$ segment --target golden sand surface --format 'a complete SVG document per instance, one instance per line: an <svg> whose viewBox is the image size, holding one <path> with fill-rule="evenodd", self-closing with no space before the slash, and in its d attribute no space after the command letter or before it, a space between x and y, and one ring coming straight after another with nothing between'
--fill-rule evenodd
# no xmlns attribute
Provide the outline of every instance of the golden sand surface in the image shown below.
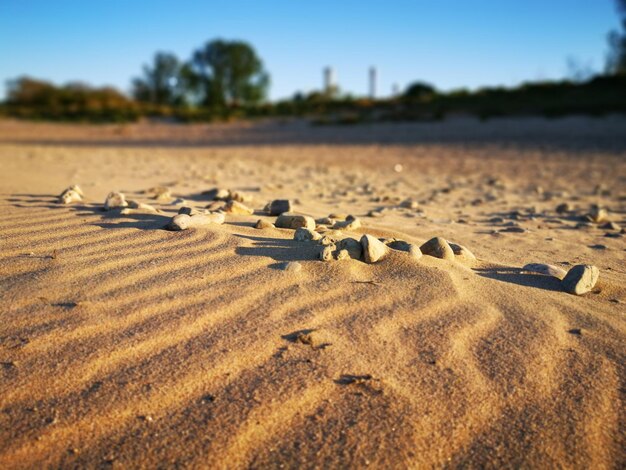
<svg viewBox="0 0 626 470"><path fill-rule="evenodd" d="M607 209L611 222L626 227L626 118L572 118L550 121L529 118L481 122L458 118L447 122L330 127L291 123L195 125L143 124L97 126L0 122L0 468L364 468L624 468L626 464L626 239L621 230L583 221L593 203ZM419 245L436 235L468 247L479 259L452 261L394 251L374 265L355 260L323 262L317 258L318 244L293 241L293 229L253 228L257 220L275 221L262 210L272 199L291 199L297 211L318 218L338 213L358 216L363 227L343 235L394 237ZM170 187L172 195L199 209L210 203L202 192L217 186L248 194L255 215L227 215L225 224L177 232L162 230L181 205L150 199L144 190L157 185ZM601 275L593 291L579 297L563 292L558 278L521 271L528 262L553 264L567 270L580 263L598 266ZM102 212L103 199L113 190L160 209L159 213ZM86 199L70 206L57 203L58 193L73 183L81 185ZM279 269L286 260L302 264L299 272ZM571 204L568 212L555 211L561 203Z"/></svg>

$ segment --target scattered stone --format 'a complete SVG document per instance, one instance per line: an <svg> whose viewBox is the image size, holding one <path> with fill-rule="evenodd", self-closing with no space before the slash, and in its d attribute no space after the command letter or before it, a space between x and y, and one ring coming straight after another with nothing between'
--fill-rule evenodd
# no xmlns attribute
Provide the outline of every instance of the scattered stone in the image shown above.
<svg viewBox="0 0 626 470"><path fill-rule="evenodd" d="M230 199L231 194L230 190L225 189L221 188L214 188L207 191L202 192L202 195L206 195L210 200L217 200L226 201Z"/></svg>
<svg viewBox="0 0 626 470"><path fill-rule="evenodd" d="M271 216L277 216L282 214L286 212L290 212L292 209L292 205L290 200L273 200L266 206L266 210L268 211Z"/></svg>
<svg viewBox="0 0 626 470"><path fill-rule="evenodd" d="M273 224L262 219L259 219L255 225L254 228L259 229L263 229L274 228L274 224Z"/></svg>
<svg viewBox="0 0 626 470"><path fill-rule="evenodd" d="M328 217L322 217L324 218L316 219L316 224L321 225L326 225L330 226L334 225L335 222L336 221Z"/></svg>
<svg viewBox="0 0 626 470"><path fill-rule="evenodd" d="M454 253L455 256L468 261L475 261L476 257L468 248L462 245L454 243L448 241L448 244Z"/></svg>
<svg viewBox="0 0 626 470"><path fill-rule="evenodd" d="M358 260L362 259L363 253L363 248L361 243L355 239L349 237L344 239L337 243L337 249L341 251L346 251L350 258Z"/></svg>
<svg viewBox="0 0 626 470"><path fill-rule="evenodd" d="M561 282L562 287L565 292L576 295L581 295L591 291L595 285L599 277L599 272L598 268L592 265L576 265L570 269Z"/></svg>
<svg viewBox="0 0 626 470"><path fill-rule="evenodd" d="M309 216L300 214L292 213L283 213L276 219L275 226L279 228L293 229L294 230L301 227L307 228L311 230L315 230L315 222L313 218Z"/></svg>
<svg viewBox="0 0 626 470"><path fill-rule="evenodd" d="M349 217L345 214L339 213L333 213L328 215L329 218L337 220L345 220Z"/></svg>
<svg viewBox="0 0 626 470"><path fill-rule="evenodd" d="M586 215L586 219L596 224L609 221L608 212L604 209L602 209L597 206L593 206L589 214Z"/></svg>
<svg viewBox="0 0 626 470"><path fill-rule="evenodd" d="M107 196L104 205L104 210L107 211L118 208L123 208L129 206L125 199L125 195L120 192L110 192Z"/></svg>
<svg viewBox="0 0 626 470"><path fill-rule="evenodd" d="M234 191L230 191L229 200L231 200L242 203L249 202L253 199L250 195L240 192Z"/></svg>
<svg viewBox="0 0 626 470"><path fill-rule="evenodd" d="M361 223L360 219L352 217L353 216L349 216L343 221L337 221L333 226L334 229L353 231L361 227Z"/></svg>
<svg viewBox="0 0 626 470"><path fill-rule="evenodd" d="M530 263L523 266L522 270L525 271L551 276L562 279L566 276L567 272L563 269L554 265L538 263Z"/></svg>
<svg viewBox="0 0 626 470"><path fill-rule="evenodd" d="M386 255L388 250L387 246L376 238L370 235L366 234L361 237L360 242L363 252L363 257L365 262L369 264L374 263L378 261Z"/></svg>
<svg viewBox="0 0 626 470"><path fill-rule="evenodd" d="M599 250L603 250L607 249L607 246L602 244L593 244L595 245L590 245L589 248Z"/></svg>
<svg viewBox="0 0 626 470"><path fill-rule="evenodd" d="M159 212L155 207L151 205L146 203L142 203L134 200L130 200L126 202L128 203L128 208L140 211L155 213ZM122 211L124 214L125 209Z"/></svg>
<svg viewBox="0 0 626 470"><path fill-rule="evenodd" d="M395 239L385 244L392 249L407 252L411 255L411 257L415 259L419 259L422 257L422 253L420 249L417 245L412 244L402 240L395 240Z"/></svg>
<svg viewBox="0 0 626 470"><path fill-rule="evenodd" d="M182 205L187 203L187 201L183 198L179 198L181 197L175 199L175 200L170 203L173 205Z"/></svg>
<svg viewBox="0 0 626 470"><path fill-rule="evenodd" d="M394 165L394 171L397 173L401 173L403 170L403 165L398 163Z"/></svg>
<svg viewBox="0 0 626 470"><path fill-rule="evenodd" d="M572 206L568 203L561 203L563 204L559 204L556 208L556 212L560 214L570 212L573 210Z"/></svg>
<svg viewBox="0 0 626 470"><path fill-rule="evenodd" d="M145 191L145 193L150 194L154 200L168 200L172 198L171 193L169 188L162 186L156 186Z"/></svg>
<svg viewBox="0 0 626 470"><path fill-rule="evenodd" d="M455 256L454 252L446 240L440 237L436 237L431 239L425 243L420 247L421 252L426 255L436 257L441 259L454 260Z"/></svg>
<svg viewBox="0 0 626 470"><path fill-rule="evenodd" d="M195 208L193 208L188 206L184 206L179 208L178 214L183 214L190 215L190 216L203 213L203 212Z"/></svg>
<svg viewBox="0 0 626 470"><path fill-rule="evenodd" d="M348 250L344 249L340 249L342 250L338 250L336 254L336 259L339 260L347 260L352 258L349 253Z"/></svg>
<svg viewBox="0 0 626 470"><path fill-rule="evenodd" d="M320 234L312 230L302 227L296 229L294 236L294 240L299 242L314 241L321 239L322 237Z"/></svg>
<svg viewBox="0 0 626 470"><path fill-rule="evenodd" d="M418 209L420 204L416 201L411 199L407 199L400 203L400 207L409 209L414 210Z"/></svg>
<svg viewBox="0 0 626 470"><path fill-rule="evenodd" d="M223 224L225 220L225 214L217 212L216 213L202 214L196 214L191 216L186 214L179 214L173 217L172 219L165 228L168 230L177 231L193 228L204 228L216 224Z"/></svg>
<svg viewBox="0 0 626 470"><path fill-rule="evenodd" d="M323 246L326 246L334 244L336 240L333 238L329 236L321 236L323 237L319 240L318 241L319 244Z"/></svg>
<svg viewBox="0 0 626 470"><path fill-rule="evenodd" d="M250 208L241 202L234 200L229 200L224 207L224 211L231 214L240 215L252 215L255 211L251 208Z"/></svg>
<svg viewBox="0 0 626 470"><path fill-rule="evenodd" d="M517 233L525 233L527 230L524 228L516 226L511 226L500 230L500 232Z"/></svg>
<svg viewBox="0 0 626 470"><path fill-rule="evenodd" d="M70 204L74 202L79 202L83 200L84 195L81 189L78 185L71 185L62 192L58 197L58 202L64 204Z"/></svg>
<svg viewBox="0 0 626 470"><path fill-rule="evenodd" d="M369 210L367 214L368 217L379 218L384 216L384 212L381 210Z"/></svg>
<svg viewBox="0 0 626 470"><path fill-rule="evenodd" d="M302 265L300 262L294 261L290 261L292 262L284 262L279 265L280 269L288 272L295 273L300 272L302 269Z"/></svg>
<svg viewBox="0 0 626 470"><path fill-rule="evenodd" d="M336 249L335 245L326 245L328 246L323 246L319 252L319 259L323 261L332 261L333 259L333 253Z"/></svg>
<svg viewBox="0 0 626 470"><path fill-rule="evenodd" d="M223 211L226 204L224 201L215 201L205 206L205 209L211 212L219 211L221 210Z"/></svg>

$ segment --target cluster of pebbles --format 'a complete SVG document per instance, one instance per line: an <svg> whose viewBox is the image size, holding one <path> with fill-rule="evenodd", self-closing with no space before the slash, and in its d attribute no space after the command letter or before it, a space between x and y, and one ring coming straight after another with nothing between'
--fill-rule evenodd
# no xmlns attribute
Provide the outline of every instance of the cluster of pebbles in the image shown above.
<svg viewBox="0 0 626 470"><path fill-rule="evenodd" d="M323 261L359 260L369 264L377 263L385 258L391 250L407 253L412 259L418 260L424 255L446 260L455 260L470 264L477 259L467 247L436 236L419 246L397 238L378 238L369 234L362 234L358 239L343 233L362 229L362 220L351 215L333 214L316 220L312 216L293 212L294 202L286 199L278 199L269 202L260 213L277 218L274 223L260 218L254 226L258 229L268 229L273 228L294 230L294 241L314 243L318 246L318 258ZM183 205L164 228L173 231L204 228L225 223L226 214L239 215L253 215L256 211L247 205L252 199L243 193L226 189L215 188L203 193L211 202L203 210ZM560 280L563 291L581 296L593 289L599 277L599 269L591 265L576 265L568 271L550 264L531 263L523 266L522 271L531 272L554 277ZM108 194L103 205L103 211L119 210L121 214L144 213L163 213L152 205L127 199L123 193L114 191ZM71 185L58 196L58 203L67 204L83 201L84 194L78 185ZM594 224L611 224L606 210L593 206L591 212L585 215L585 219ZM159 186L143 192L160 202L171 201L172 195L168 188ZM300 271L302 266L297 262L289 262L282 268L288 271ZM558 213L569 212L571 208L562 205L556 208ZM180 205L186 202L178 198L173 204ZM407 201L405 205L412 208Z"/></svg>

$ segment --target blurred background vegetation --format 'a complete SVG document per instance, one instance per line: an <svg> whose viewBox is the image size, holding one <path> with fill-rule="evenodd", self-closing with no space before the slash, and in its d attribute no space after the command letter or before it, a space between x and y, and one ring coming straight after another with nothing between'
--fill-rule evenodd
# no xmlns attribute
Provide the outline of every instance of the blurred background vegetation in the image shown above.
<svg viewBox="0 0 626 470"><path fill-rule="evenodd" d="M145 118L189 122L266 117L307 117L317 124L355 124L360 122L438 120L450 115L467 114L484 119L503 116L539 115L553 117L575 114L601 115L626 112L626 0L617 0L621 29L608 34L609 51L604 72L594 76L574 63L570 64L570 78L562 81L526 83L514 88L492 87L475 91L461 90L442 92L426 82L416 81L395 97L383 99L361 98L341 93L337 88L296 94L290 99L269 103L266 96L271 79L254 47L244 42L216 39L193 51L189 60L183 61L170 52L156 52L150 64L144 65L141 75L132 81L130 97L111 87L97 88L77 82L61 86L25 76L7 82L7 98L0 106L0 114L16 118L87 122L128 122Z"/></svg>

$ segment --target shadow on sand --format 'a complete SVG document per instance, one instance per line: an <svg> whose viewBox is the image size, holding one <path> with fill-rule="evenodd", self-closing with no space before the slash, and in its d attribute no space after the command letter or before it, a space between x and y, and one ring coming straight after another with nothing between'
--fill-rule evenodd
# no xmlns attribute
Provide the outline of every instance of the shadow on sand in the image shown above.
<svg viewBox="0 0 626 470"><path fill-rule="evenodd" d="M477 268L473 271L481 276L500 281L524 286L537 288L552 291L562 291L560 280L551 276L526 272L519 268L507 267L500 267L496 268Z"/></svg>

